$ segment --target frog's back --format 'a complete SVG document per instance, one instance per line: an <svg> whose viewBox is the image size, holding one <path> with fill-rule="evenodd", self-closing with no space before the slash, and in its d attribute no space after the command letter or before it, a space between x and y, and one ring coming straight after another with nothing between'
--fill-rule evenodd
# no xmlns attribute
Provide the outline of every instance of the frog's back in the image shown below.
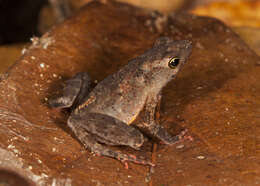
<svg viewBox="0 0 260 186"><path fill-rule="evenodd" d="M145 85L143 84L142 75L138 78L140 73L136 63L135 65L133 60L132 63L130 63L115 74L109 76L98 84L93 90L90 94L85 102L78 107L81 108L85 108L83 112L92 112L104 114L109 115L129 124L133 121L142 109L146 99Z"/></svg>

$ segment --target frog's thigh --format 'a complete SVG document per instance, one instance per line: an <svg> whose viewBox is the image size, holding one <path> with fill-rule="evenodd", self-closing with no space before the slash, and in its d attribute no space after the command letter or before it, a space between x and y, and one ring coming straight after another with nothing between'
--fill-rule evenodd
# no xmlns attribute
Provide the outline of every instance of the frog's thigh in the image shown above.
<svg viewBox="0 0 260 186"><path fill-rule="evenodd" d="M100 143L112 146L121 145L118 143L110 141L107 139L105 139L99 136L95 135L92 137L96 138L94 139Z"/></svg>
<svg viewBox="0 0 260 186"><path fill-rule="evenodd" d="M97 142L94 135L86 131L83 126L77 123L69 123L73 125L70 126L72 130L83 145L92 152L103 155L107 156L114 157L114 152L106 148Z"/></svg>
<svg viewBox="0 0 260 186"><path fill-rule="evenodd" d="M49 104L51 107L62 108L66 108L71 107L75 102L79 102L75 104L78 104L83 99L83 95L84 97L88 95L90 91L90 87L91 81L88 74L86 72L82 72L77 74L69 80L65 81L61 96L56 98L52 99L49 100Z"/></svg>
<svg viewBox="0 0 260 186"><path fill-rule="evenodd" d="M83 113L85 114L78 115L72 114L68 121L68 124L72 129L73 125L79 125L87 131L92 134L98 137L95 138L100 142L108 144L121 145L125 145L137 149L143 144L144 140L144 138L141 132L135 128L132 127L117 119L107 115L96 113Z"/></svg>

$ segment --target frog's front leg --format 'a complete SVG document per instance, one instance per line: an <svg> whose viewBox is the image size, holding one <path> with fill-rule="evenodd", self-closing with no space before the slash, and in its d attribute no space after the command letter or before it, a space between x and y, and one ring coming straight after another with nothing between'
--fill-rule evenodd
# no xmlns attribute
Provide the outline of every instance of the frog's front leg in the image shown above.
<svg viewBox="0 0 260 186"><path fill-rule="evenodd" d="M90 91L90 87L91 81L89 75L85 72L80 72L82 73L78 73L70 79L66 81L65 80L64 86L62 91L61 96L53 98L49 100L49 104L51 107L58 108L68 108L73 106L74 108L82 102L84 98L88 95Z"/></svg>
<svg viewBox="0 0 260 186"><path fill-rule="evenodd" d="M154 166L151 162L135 157L137 156L125 154L117 151L114 151L101 144L102 143L113 145L125 145L137 149L142 145L144 140L143 136L140 131L127 125L124 123L110 116L97 113L82 113L80 114L72 114L68 121L68 125L72 130L76 136L86 148L95 153L101 155L110 157L115 158L123 162L127 167L127 161L131 161L135 163L144 164Z"/></svg>
<svg viewBox="0 0 260 186"><path fill-rule="evenodd" d="M137 125L141 127L141 128L145 128L146 131L147 129L151 136L155 136L156 137L164 143L169 145L174 144L184 139L187 139L192 140L192 137L190 136L185 136L187 130L182 131L180 134L174 136L169 134L162 126L156 123L155 118L155 114L158 103L160 103L161 98L161 94L160 93L156 95L150 95L147 100L145 106L144 111L144 115L143 122Z"/></svg>

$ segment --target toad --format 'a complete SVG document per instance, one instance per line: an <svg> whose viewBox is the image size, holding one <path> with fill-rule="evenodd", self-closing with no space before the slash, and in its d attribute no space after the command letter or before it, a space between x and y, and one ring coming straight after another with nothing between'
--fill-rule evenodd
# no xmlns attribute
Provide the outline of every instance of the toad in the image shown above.
<svg viewBox="0 0 260 186"><path fill-rule="evenodd" d="M142 132L137 128L131 125L141 111L144 115L141 122L137 125L146 130L150 136L156 137L165 144L171 145L185 138L186 129L178 135L171 135L160 125L155 120L155 110L161 98L161 92L163 87L176 76L187 60L191 52L192 46L190 41L184 40L175 41L166 37L162 37L157 39L152 48L148 50L141 55L129 61L129 63L117 72L109 76L99 83L91 90L91 81L87 73L83 72L77 74L73 77L66 81L61 96L49 100L49 106L57 108L71 108L72 111L68 119L67 124L81 143L93 153L118 159L127 165L127 161L154 166L154 164L149 161L137 157L110 149L109 146L120 145L128 146L137 150L141 147L144 142L144 137Z"/></svg>

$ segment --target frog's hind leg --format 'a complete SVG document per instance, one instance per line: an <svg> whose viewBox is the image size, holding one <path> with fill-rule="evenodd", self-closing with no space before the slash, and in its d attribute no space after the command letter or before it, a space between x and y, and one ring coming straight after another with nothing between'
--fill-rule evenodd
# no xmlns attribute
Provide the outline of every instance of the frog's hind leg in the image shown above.
<svg viewBox="0 0 260 186"><path fill-rule="evenodd" d="M82 72L75 75L75 76L68 80L64 82L64 87L62 91L61 96L54 98L50 99L48 102L51 107L60 108L66 108L73 107L72 109L74 108L82 102L85 97L89 94L90 90L91 81L89 76L86 72Z"/></svg>
<svg viewBox="0 0 260 186"><path fill-rule="evenodd" d="M146 165L155 166L152 163L143 159L137 158L135 155L125 154L119 151L116 151L112 150L101 144L96 141L94 135L86 132L82 132L78 137L78 139L82 142L84 146L92 152L98 155L106 156L109 157L114 158L120 161L124 164L127 169L128 167L128 166L127 162L130 161L138 164L142 164Z"/></svg>
<svg viewBox="0 0 260 186"><path fill-rule="evenodd" d="M116 151L110 149L106 146L99 143L99 142L107 144L118 145L127 145L137 149L143 142L143 137L141 133L137 129L133 128L118 120L109 116L95 113L86 113L83 115L73 115L69 118L68 123L69 127L70 127L77 137L86 148L97 154L114 158L119 160L127 166L127 161L130 161L136 163L149 165L154 166L151 162L144 160L133 155L124 154L124 153Z"/></svg>
<svg viewBox="0 0 260 186"><path fill-rule="evenodd" d="M72 113L68 120L68 124L72 129L76 127L73 126L78 126L78 125L85 130L96 136L97 141L107 144L120 145L129 146L133 148L138 150L142 145L144 141L144 138L141 132L135 128L130 126L119 120L110 116L98 113L87 113L79 111L76 113Z"/></svg>

